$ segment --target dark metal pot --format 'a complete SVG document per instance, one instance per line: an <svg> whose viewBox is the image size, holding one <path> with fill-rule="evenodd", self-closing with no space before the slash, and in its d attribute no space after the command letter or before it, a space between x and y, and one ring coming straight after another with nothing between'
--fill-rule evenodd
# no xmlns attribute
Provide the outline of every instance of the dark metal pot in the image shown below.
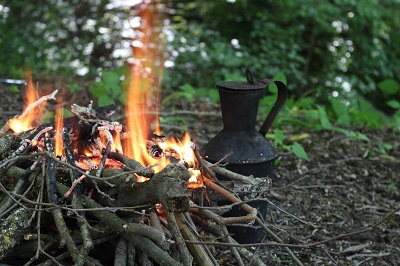
<svg viewBox="0 0 400 266"><path fill-rule="evenodd" d="M216 85L219 91L223 124L223 129L200 150L205 159L213 163L220 162L226 165L227 169L246 176L252 175L255 177L273 177L274 165L277 153L274 147L265 137L272 124L287 98L287 92L285 84L279 81L265 80L255 82L250 71L246 69L246 75L247 81L217 82ZM257 113L262 91L271 82L275 83L278 89L278 97L271 110L259 131L255 130ZM241 243L259 242L263 234L262 228L252 227L240 227L232 226L228 229L235 234L234 238ZM263 202L257 201L250 204L254 207L258 208L260 213L265 216L267 212L267 202ZM247 215L238 206L225 215L229 216L236 215L236 216ZM222 176L217 176L221 180L228 180Z"/></svg>
<svg viewBox="0 0 400 266"><path fill-rule="evenodd" d="M274 120L287 99L287 92L285 84L279 81L273 81L276 85L278 89L278 97L275 103L259 131L255 130L259 102L262 90L267 87L271 80L263 80L258 82L254 82L251 72L246 70L247 82L217 82L216 84L219 91L223 124L223 129L202 148L202 154L209 162L216 162L227 163L226 168L244 175L252 175L258 177L272 176L274 168L274 162L277 156L276 151L271 143L265 137Z"/></svg>

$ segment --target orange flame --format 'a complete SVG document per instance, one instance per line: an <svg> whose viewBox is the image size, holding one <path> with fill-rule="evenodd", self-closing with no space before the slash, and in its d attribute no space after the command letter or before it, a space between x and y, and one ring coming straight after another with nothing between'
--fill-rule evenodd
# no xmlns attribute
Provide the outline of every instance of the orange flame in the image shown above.
<svg viewBox="0 0 400 266"><path fill-rule="evenodd" d="M157 16L154 2L139 4L139 15L141 20L140 33L136 35L142 37L132 42L140 45L133 46L133 53L135 58L134 62L131 66L130 81L126 93L126 103L127 125L130 132L130 139L124 147L124 153L128 156L138 161L145 166L158 162L148 154L146 143L152 131L151 126L152 119L145 117L146 113L152 106L156 97L154 90L158 90L158 81L162 75L162 63L160 63L160 57L156 33L154 30L157 27L154 25L157 20ZM154 120L159 121L156 117ZM160 132L157 128L155 131Z"/></svg>
<svg viewBox="0 0 400 266"><path fill-rule="evenodd" d="M198 170L194 170L196 164L196 160L192 149L189 145L191 141L189 133L185 132L182 140L178 140L178 141L173 138L168 139L163 145L161 145L164 150L172 150L176 152L178 156L177 157L182 161L188 164L189 166L188 170L191 172L191 176L189 180L189 184L188 187L191 188L201 187L203 184L200 178L202 173ZM170 160L165 160L165 166L169 161Z"/></svg>
<svg viewBox="0 0 400 266"><path fill-rule="evenodd" d="M34 111L35 110L26 112L22 113L24 114L13 119L8 122L9 127L13 130L14 133L18 133L26 131L33 128L34 126L34 122L38 119L37 114L38 113ZM25 111L28 106L33 103L39 98L35 89L32 80L31 75L29 75L26 80L27 85L26 86L24 105L24 111Z"/></svg>
<svg viewBox="0 0 400 266"><path fill-rule="evenodd" d="M161 29L156 24L158 20L157 14L157 10L155 1L149 1L138 5L141 24L140 28L136 32L141 31L136 35L142 37L134 40L133 45L134 62L131 64L129 85L126 91L126 123L130 132L129 137L124 143L124 154L140 162L143 166L156 165L153 169L159 171L167 165L171 161L165 156L160 159L155 159L149 154L147 144L148 146L153 130L156 134L160 134L158 119L158 114L153 117L146 116L149 110L158 110L160 86L160 81L162 76L164 61L164 45L157 30ZM190 165L194 165L195 161L192 150L189 145L190 140L190 136L186 133L182 141L176 141L173 139L168 139L165 143L161 143L160 146L163 150L172 150L177 153L176 157ZM192 170L192 184L198 184L196 177L200 176L200 171ZM155 129L151 128L153 122ZM138 181L144 181L144 177L143 179Z"/></svg>
<svg viewBox="0 0 400 266"><path fill-rule="evenodd" d="M122 147L121 139L120 135L120 131L116 131L116 133L114 137L113 138L114 142L114 146L113 146L112 150L120 153L124 153L121 151L123 150Z"/></svg>
<svg viewBox="0 0 400 266"><path fill-rule="evenodd" d="M158 111L160 82L163 69L164 46L162 41L157 34L157 20L157 11L156 4L149 1L138 6L141 24L139 31L141 38L134 41L133 44L140 44L133 47L133 52L135 59L131 67L129 85L126 92L126 116L128 129L130 133L129 139L124 142L124 154L138 161L144 166L153 165L158 164L153 169L158 172L167 165L171 161L164 156L162 159L156 159L149 155L147 148L148 141L152 132L151 124L154 123L155 127L154 132L160 134L158 119L158 115L152 118L146 116L150 108L154 110ZM177 153L177 157L181 160L193 165L195 161L192 150L189 146L190 136L186 133L182 141L177 141L170 139L165 143L160 144L161 148L165 150L172 150ZM201 176L199 171L193 170L193 183L197 182L196 176Z"/></svg>
<svg viewBox="0 0 400 266"><path fill-rule="evenodd" d="M63 107L62 100L61 100L57 102L57 104L55 114L55 154L56 156L60 156L64 155L63 144L62 136L63 120L64 116L63 115Z"/></svg>

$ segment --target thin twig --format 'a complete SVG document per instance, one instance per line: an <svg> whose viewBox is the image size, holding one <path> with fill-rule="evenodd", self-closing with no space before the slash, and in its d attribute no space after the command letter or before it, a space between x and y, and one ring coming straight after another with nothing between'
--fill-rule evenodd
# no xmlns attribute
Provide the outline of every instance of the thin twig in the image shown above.
<svg viewBox="0 0 400 266"><path fill-rule="evenodd" d="M239 266L244 266L244 264L240 255L238 252L238 251L235 246L230 246L230 249L237 261ZM224 238L227 243L233 243L232 238L229 233L226 227L226 226L223 225L221 226L223 233L227 236Z"/></svg>
<svg viewBox="0 0 400 266"><path fill-rule="evenodd" d="M341 239L365 233L373 230L377 227L383 223L396 213L400 211L400 206L393 210L384 217L377 222L370 226L363 229L347 233L341 234L328 238L324 240L307 244L291 244L271 242L261 243L239 244L220 243L212 242L188 241L186 241L187 243L196 244L214 245L229 246L254 247L259 246L270 246L281 247L300 248L304 249L313 248L331 242L335 240Z"/></svg>
<svg viewBox="0 0 400 266"><path fill-rule="evenodd" d="M6 125L0 130L0 137L4 135L10 128L10 122L14 119L20 119L22 118L29 113L35 108L44 102L51 99L55 99L55 95L57 94L58 90L56 90L51 93L51 94L43 96L37 100L33 103L27 106L23 112L19 115L18 115L11 119L7 121Z"/></svg>
<svg viewBox="0 0 400 266"><path fill-rule="evenodd" d="M188 250L186 244L185 246L185 241L182 236L180 232L175 218L174 213L170 212L167 211L167 215L168 225L169 229L173 235L180 251L180 260L184 266L191 266L193 261L193 259Z"/></svg>

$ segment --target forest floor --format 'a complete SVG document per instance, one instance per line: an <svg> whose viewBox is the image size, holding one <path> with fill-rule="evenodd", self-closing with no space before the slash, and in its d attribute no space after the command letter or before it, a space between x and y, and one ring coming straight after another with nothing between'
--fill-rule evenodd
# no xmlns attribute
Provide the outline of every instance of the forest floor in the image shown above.
<svg viewBox="0 0 400 266"><path fill-rule="evenodd" d="M290 248L304 265L397 265L400 260L400 212L395 213L375 227L370 227L383 220L385 216L400 206L400 161L400 141L396 132L386 129L352 129L369 136L370 142L355 140L337 132L329 131L314 132L303 128L294 130L292 126L288 125L281 128L288 137L306 132L308 136L300 141L309 156L309 162L298 158L293 153L279 149L279 163L276 167L272 190L269 195L270 204L266 222L269 228L277 234L285 243L299 245ZM222 128L218 105L207 102L188 103L182 100L161 107L161 117L185 116L180 122L161 124L164 135L180 137L184 128L188 130L196 144L201 147ZM0 126L10 117L19 113L22 108L22 101L19 93L10 93L4 86L0 86L0 103ZM249 248L268 265L295 265L294 261L289 257L284 248L273 246ZM230 254L229 249L221 247L217 249L217 258L221 265L237 265ZM379 142L391 144L393 148L384 155L378 148ZM322 244L318 242L361 230L366 232L332 240ZM264 242L273 242L272 238L267 235ZM175 110L190 111L183 115ZM80 96L81 101L87 99Z"/></svg>
<svg viewBox="0 0 400 266"><path fill-rule="evenodd" d="M400 211L398 211L380 224L372 229L362 233L336 239L323 244L312 246L316 243L341 235L367 229L384 219L386 215L400 207L400 140L397 133L387 129L352 129L368 136L370 142L355 140L335 131L321 131L317 132L302 128L295 130L289 125L282 128L288 138L304 133L309 135L300 142L309 156L309 161L299 159L291 152L280 150L279 155L269 199L271 202L266 220L269 227L287 244L296 244L301 247L291 249L301 262L307 265L398 265L400 258ZM219 115L200 118L201 122L189 123L189 132L195 132L200 146L212 138L223 126ZM251 248L268 265L296 265L282 247L268 247ZM392 145L393 149L384 154L378 148L380 142ZM271 237L267 236L264 242L274 242ZM220 265L236 265L227 262ZM304 248L308 245L313 248Z"/></svg>

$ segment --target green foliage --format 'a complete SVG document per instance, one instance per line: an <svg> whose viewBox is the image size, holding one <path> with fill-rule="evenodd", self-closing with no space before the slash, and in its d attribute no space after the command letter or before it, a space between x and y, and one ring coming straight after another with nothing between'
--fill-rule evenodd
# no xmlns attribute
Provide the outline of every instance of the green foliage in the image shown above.
<svg viewBox="0 0 400 266"><path fill-rule="evenodd" d="M19 93L20 91L20 90L17 86L13 85L9 87L9 90L14 93Z"/></svg>
<svg viewBox="0 0 400 266"><path fill-rule="evenodd" d="M397 73L400 68L400 57L399 40L400 20L395 11L400 8L399 2L394 0L386 0L382 3L375 0L368 0L361 5L354 1L312 1L300 2L291 0L273 1L238 0L234 1L199 1L188 0L171 3L176 12L171 23L175 37L172 42L171 53L175 52L174 59L175 65L167 70L175 79L173 88L186 83L196 87L211 87L215 81L223 80L230 72L236 80L242 80L245 67L249 67L257 78L265 78L275 76L274 79L286 81L287 77L291 98L288 103L291 112L290 116L298 115L303 119L299 120L287 117L280 119L314 128L318 130L336 127L362 126L375 127L389 126L400 128L398 105L400 101L399 84ZM271 98L265 98L266 103L275 101ZM274 85L270 85L269 90L274 92ZM316 121L317 125L309 124Z"/></svg>
<svg viewBox="0 0 400 266"><path fill-rule="evenodd" d="M399 0L365 0L362 5L353 0L316 1L270 0L263 1L249 0L223 1L206 0L202 1L184 0L180 1L168 1L164 6L155 0L158 12L165 14L165 23L151 24L153 32L168 32L168 41L164 58L173 63L171 67L165 67L163 88L170 94L163 101L208 99L213 102L219 100L214 82L224 80L244 80L244 71L246 67L251 69L256 79L273 77L287 84L291 95L274 125L291 124L316 130L335 130L357 139L368 141L364 135L347 129L352 126L369 127L373 128L387 126L400 130L400 89L398 73L400 66L400 36L400 18L397 13L400 8ZM140 5L132 8L111 5L109 0L89 1L85 0L59 1L44 0L38 5L31 1L22 0L0 3L0 63L0 73L11 78L23 78L26 69L32 69L34 74L41 77L46 74L75 76L82 68L91 79L102 72L102 78L89 90L97 98L100 106L124 101L124 74L115 67L124 61L114 52L132 40L121 32L129 19L143 11ZM268 88L271 95L267 95L260 101L261 113L266 114L276 98L276 87L272 83ZM144 33L136 26L128 29L138 36ZM78 91L78 85L74 84L69 88L72 93ZM153 42L148 48L153 51L150 46L165 47ZM104 69L117 69L110 72Z"/></svg>
<svg viewBox="0 0 400 266"><path fill-rule="evenodd" d="M277 148L281 147L289 151L292 151L295 156L301 159L307 160L308 162L309 158L306 152L301 144L296 141L295 141L290 145L283 144L286 138L286 136L282 130L276 129L275 128L273 137L274 139L274 146Z"/></svg>
<svg viewBox="0 0 400 266"><path fill-rule="evenodd" d="M120 47L123 39L121 32L123 28L123 21L128 18L128 13L122 12L116 8L107 7L109 0L100 0L96 1L80 0L62 1L42 0L40 4L27 0L3 1L0 5L0 63L0 74L9 78L24 78L26 69L32 70L33 74L41 77L45 74L53 74L69 76L77 73L82 75L87 72L92 78L96 75L99 68L110 67L110 63L114 64L120 60L112 55L116 47ZM114 17L118 11L118 20ZM85 69L82 74L78 69Z"/></svg>
<svg viewBox="0 0 400 266"><path fill-rule="evenodd" d="M114 71L103 71L102 73L101 80L95 83L94 87L90 88L89 91L97 98L99 106L104 106L117 103L125 104L125 90L124 92L125 85L128 79L128 70L126 66L115 69ZM126 82L121 82L124 77Z"/></svg>
<svg viewBox="0 0 400 266"><path fill-rule="evenodd" d="M379 88L379 89L384 92L390 95L392 95L397 94L400 90L400 86L398 82L396 80L392 79L386 79L377 84Z"/></svg>
<svg viewBox="0 0 400 266"><path fill-rule="evenodd" d="M71 85L70 89L70 93L72 94L76 92L80 89L78 84L76 83L75 83Z"/></svg>
<svg viewBox="0 0 400 266"><path fill-rule="evenodd" d="M274 146L277 147L284 144L283 143L283 142L286 136L285 136L284 132L278 129L275 129L274 132Z"/></svg>
<svg viewBox="0 0 400 266"><path fill-rule="evenodd" d="M398 189L395 184L389 184L387 188L388 190L389 191L393 191Z"/></svg>
<svg viewBox="0 0 400 266"><path fill-rule="evenodd" d="M176 91L170 94L163 99L162 104L164 104L172 100L176 100L183 99L189 101L198 100L198 98L208 99L212 101L213 102L217 102L219 99L219 95L217 89L195 88L189 84L184 84L178 87L178 91Z"/></svg>
<svg viewBox="0 0 400 266"><path fill-rule="evenodd" d="M393 146L389 143L384 143L382 140L378 142L378 151L382 154L387 154L388 149L389 150L392 150L393 148Z"/></svg>
<svg viewBox="0 0 400 266"><path fill-rule="evenodd" d="M336 122L338 125L349 126L351 125L351 119L349 113L349 108L344 102L337 98L333 98L333 96L330 100L330 103L335 114L337 118Z"/></svg>
<svg viewBox="0 0 400 266"><path fill-rule="evenodd" d="M306 160L309 160L308 156L304 149L298 142L294 142L292 146L291 145L291 149L295 155L299 158Z"/></svg>

